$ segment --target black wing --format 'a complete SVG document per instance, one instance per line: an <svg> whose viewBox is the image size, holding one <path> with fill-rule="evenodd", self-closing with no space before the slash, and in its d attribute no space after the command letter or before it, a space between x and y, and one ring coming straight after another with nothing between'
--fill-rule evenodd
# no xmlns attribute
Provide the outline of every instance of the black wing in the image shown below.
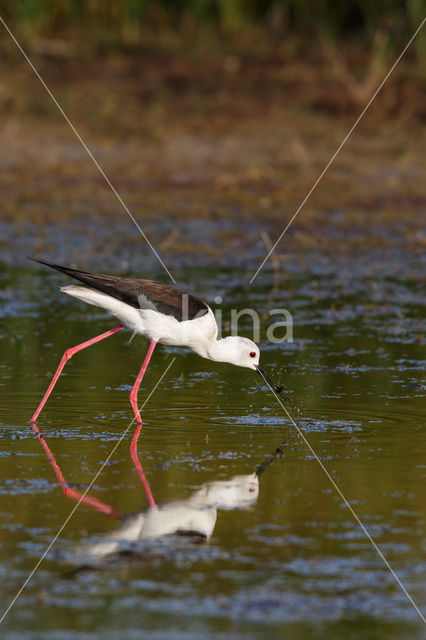
<svg viewBox="0 0 426 640"><path fill-rule="evenodd" d="M38 262L55 269L81 282L91 288L98 290L139 309L151 308L164 314L172 316L179 321L192 319L200 317L208 312L208 307L204 302L197 298L172 285L156 282L151 280L123 278L104 274L95 274L58 265L42 260L32 259Z"/></svg>

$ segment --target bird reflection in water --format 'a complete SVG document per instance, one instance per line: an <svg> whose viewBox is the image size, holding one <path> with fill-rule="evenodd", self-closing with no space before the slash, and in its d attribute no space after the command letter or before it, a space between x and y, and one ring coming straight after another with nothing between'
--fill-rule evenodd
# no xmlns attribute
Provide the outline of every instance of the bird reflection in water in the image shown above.
<svg viewBox="0 0 426 640"><path fill-rule="evenodd" d="M78 551L86 560L104 557L108 555L122 551L137 550L137 544L143 541L150 542L175 536L185 536L197 542L207 541L211 537L216 523L218 510L247 508L256 503L259 490L259 484L256 472L248 475L235 476L229 480L208 482L203 485L186 499L170 502L129 515L123 516L120 526L114 531L92 543L87 543L79 547Z"/></svg>
<svg viewBox="0 0 426 640"><path fill-rule="evenodd" d="M166 503L157 506L137 453L137 444L140 428L135 432L130 449L131 457L147 497L149 507L139 512L128 515L122 514L111 506L96 498L84 494L72 488L66 481L59 466L37 426L34 422L33 428L45 452L65 495L70 498L84 503L94 509L116 518L121 522L116 530L93 543L87 543L79 546L78 553L87 560L101 558L111 554L130 550L140 541L154 541L170 536L187 536L197 541L209 540L216 524L218 510L245 509L256 503L259 492L259 477L269 463L259 465L254 473L246 475L238 475L228 480L213 481L206 483L185 499Z"/></svg>

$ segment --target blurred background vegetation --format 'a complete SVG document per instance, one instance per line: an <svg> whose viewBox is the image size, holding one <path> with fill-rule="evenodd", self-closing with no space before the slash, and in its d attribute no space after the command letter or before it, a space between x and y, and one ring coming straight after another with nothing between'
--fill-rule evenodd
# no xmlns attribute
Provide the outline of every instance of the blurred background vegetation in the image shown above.
<svg viewBox="0 0 426 640"><path fill-rule="evenodd" d="M204 38L208 32L220 39L234 39L253 35L253 29L263 30L271 40L277 40L290 33L297 33L302 36L320 36L336 40L359 37L364 43L373 40L379 31L388 33L390 47L399 46L406 41L419 25L426 12L425 0L377 0L370 2L363 0L240 0L17 0L3 0L0 4L3 17L14 24L20 31L47 37L70 36L74 29L82 30L95 44L109 47L134 45L142 41L147 33L172 32L190 41L201 30ZM415 42L418 57L426 51L425 43L426 37L424 31Z"/></svg>
<svg viewBox="0 0 426 640"><path fill-rule="evenodd" d="M0 0L0 13L82 135L97 144L96 151L107 173L114 177L124 199L135 211L143 210L144 220L170 220L170 235L149 229L167 260L175 259L177 250L190 257L198 249L214 259L241 249L242 236L253 247L246 228L261 217L264 236L260 249L282 230L283 221L291 216L426 15L426 0ZM301 252L318 241L310 230L339 203L352 227L372 209L386 220L399 220L402 208L415 226L406 232L415 243L424 202L424 123L426 119L425 82L426 26L405 53L342 153L300 218L292 248L300 241ZM121 220L122 212L88 162L78 144L5 28L0 25L0 123L3 153L0 157L0 190L8 194L0 215L12 221L38 222L40 250L44 247L43 224L49 220L85 220L88 207ZM174 220L210 221L219 235L201 247L184 233L178 239ZM229 228L232 215L238 222L236 231Z"/></svg>

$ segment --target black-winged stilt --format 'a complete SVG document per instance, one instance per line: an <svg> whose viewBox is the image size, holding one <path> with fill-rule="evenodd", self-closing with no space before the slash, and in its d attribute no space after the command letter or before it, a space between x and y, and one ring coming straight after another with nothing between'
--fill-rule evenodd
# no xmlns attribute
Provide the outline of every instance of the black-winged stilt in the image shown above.
<svg viewBox="0 0 426 640"><path fill-rule="evenodd" d="M106 309L120 320L122 324L110 330L65 351L49 386L39 405L31 419L32 424L36 421L55 385L67 361L76 353L118 332L125 326L133 331L150 339L150 345L146 356L130 394L130 402L138 424L142 423L137 405L137 394L155 347L157 343L173 346L183 346L189 348L202 357L216 361L229 363L257 371L278 395L284 389L274 383L259 365L260 352L258 346L248 338L235 336L217 339L218 329L214 314L206 303L174 286L145 279L132 279L102 274L95 274L57 265L43 260L35 260L40 263L53 268L83 283L86 286L74 285L61 287L61 291L85 302Z"/></svg>

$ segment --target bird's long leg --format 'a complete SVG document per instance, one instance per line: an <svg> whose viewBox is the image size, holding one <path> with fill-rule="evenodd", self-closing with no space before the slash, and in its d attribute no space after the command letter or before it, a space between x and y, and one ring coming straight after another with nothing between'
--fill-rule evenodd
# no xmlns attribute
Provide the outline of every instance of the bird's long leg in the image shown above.
<svg viewBox="0 0 426 640"><path fill-rule="evenodd" d="M145 491L150 507L155 507L155 502L150 487L145 475L137 453L138 440L142 426L142 422L137 404L138 391L144 375L148 367L149 362L156 345L156 341L152 340L149 347L147 354L130 394L130 400L135 416L137 424L130 446L130 452L132 460L137 472Z"/></svg>
<svg viewBox="0 0 426 640"><path fill-rule="evenodd" d="M124 325L120 325L89 340L68 349L64 353L57 369L38 407L32 417L30 421L32 423L36 422L37 419L42 410L54 387L67 361L76 353L114 334L122 329Z"/></svg>
<svg viewBox="0 0 426 640"><path fill-rule="evenodd" d="M77 501L81 501L95 509L108 515L112 515L118 519L122 519L122 514L109 505L96 498L85 495L71 488L66 481L60 468L38 428L36 424L33 421L32 426L42 446L60 484L65 495L66 496Z"/></svg>
<svg viewBox="0 0 426 640"><path fill-rule="evenodd" d="M152 340L149 347L147 354L132 389L130 393L130 402L133 409L136 420L138 424L142 424L142 422L138 408L137 403L138 392L143 378L147 369L153 352L157 343L156 341Z"/></svg>

